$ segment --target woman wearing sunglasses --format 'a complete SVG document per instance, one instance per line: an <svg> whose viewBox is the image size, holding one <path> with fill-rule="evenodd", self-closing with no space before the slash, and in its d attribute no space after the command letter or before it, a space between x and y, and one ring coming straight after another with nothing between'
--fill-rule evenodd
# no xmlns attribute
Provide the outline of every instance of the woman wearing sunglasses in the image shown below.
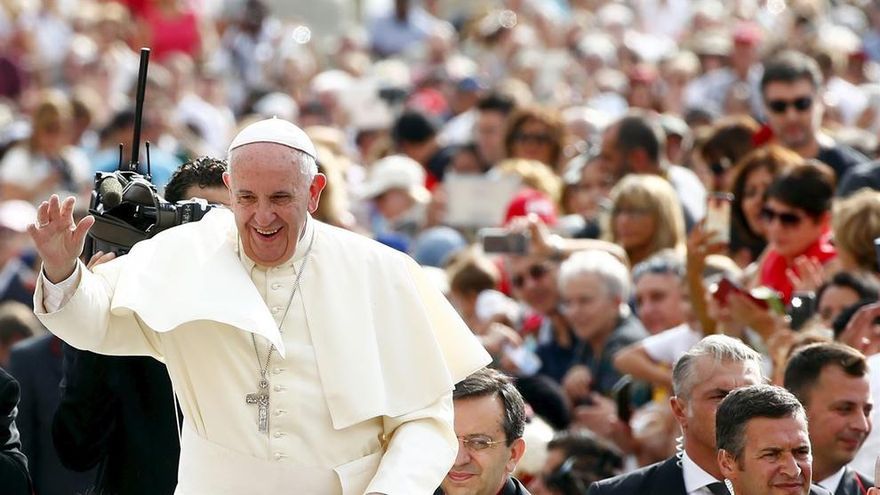
<svg viewBox="0 0 880 495"><path fill-rule="evenodd" d="M794 166L782 172L767 189L761 215L768 243L768 249L760 270L760 284L774 289L781 293L784 303L789 303L793 291L792 274L796 275L795 260L803 256L824 265L837 256L834 247L830 242L831 236L830 226L831 208L835 185L834 172L828 166L810 159L803 164Z"/></svg>
<svg viewBox="0 0 880 495"><path fill-rule="evenodd" d="M764 222L761 215L765 200L765 193L768 187L783 170L790 166L802 163L803 159L794 152L777 145L769 145L750 152L738 161L729 173L728 180L728 190L735 196L731 205L731 240L729 248L730 257L741 267L745 268L760 257L767 245Z"/></svg>

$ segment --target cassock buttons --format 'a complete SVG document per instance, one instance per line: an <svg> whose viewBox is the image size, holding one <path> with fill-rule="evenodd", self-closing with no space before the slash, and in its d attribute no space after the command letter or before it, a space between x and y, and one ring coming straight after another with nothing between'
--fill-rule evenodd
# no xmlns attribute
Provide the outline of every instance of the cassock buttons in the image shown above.
<svg viewBox="0 0 880 495"><path fill-rule="evenodd" d="M282 284L278 283L274 283L271 285L271 289L274 290L278 290L282 288L283 286Z"/></svg>
<svg viewBox="0 0 880 495"><path fill-rule="evenodd" d="M273 314L277 314L282 311L282 308L277 306L270 309Z"/></svg>
<svg viewBox="0 0 880 495"><path fill-rule="evenodd" d="M286 389L287 388L282 385L275 385L272 389L276 392L282 392L286 390Z"/></svg>
<svg viewBox="0 0 880 495"><path fill-rule="evenodd" d="M276 431L274 434L274 437L277 438L281 438L287 435L286 434L286 433L280 431Z"/></svg>

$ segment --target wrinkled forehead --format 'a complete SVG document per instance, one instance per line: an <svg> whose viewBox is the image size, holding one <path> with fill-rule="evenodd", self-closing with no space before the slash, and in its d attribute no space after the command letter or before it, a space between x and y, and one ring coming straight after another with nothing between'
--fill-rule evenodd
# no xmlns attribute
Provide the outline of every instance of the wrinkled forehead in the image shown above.
<svg viewBox="0 0 880 495"><path fill-rule="evenodd" d="M776 418L766 417L754 417L747 420L745 431L746 448L753 451L770 450L778 449L784 451L796 450L810 445L807 422L805 415L801 410L791 415Z"/></svg>

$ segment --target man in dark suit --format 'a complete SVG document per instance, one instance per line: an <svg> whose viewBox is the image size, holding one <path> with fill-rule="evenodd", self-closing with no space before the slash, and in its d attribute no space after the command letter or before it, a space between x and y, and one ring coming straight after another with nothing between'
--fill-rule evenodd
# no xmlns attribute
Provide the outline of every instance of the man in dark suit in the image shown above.
<svg viewBox="0 0 880 495"><path fill-rule="evenodd" d="M20 391L18 384L11 376L0 368L0 485L3 489L3 493L9 495L30 495L32 491L27 469L27 460L20 448L19 434L15 422Z"/></svg>
<svg viewBox="0 0 880 495"><path fill-rule="evenodd" d="M19 342L11 350L9 372L20 383L21 395L17 424L21 434L22 450L29 460L29 467L35 491L39 495L65 495L81 493L91 486L92 474L75 472L64 467L53 444L51 432L52 420L59 403L62 361L61 340L49 333Z"/></svg>
<svg viewBox="0 0 880 495"><path fill-rule="evenodd" d="M454 464L434 495L530 495L525 487L511 475L525 451L525 443L522 437L526 421L524 400L508 377L496 370L483 368L456 384L453 395L455 417L454 424L455 433L459 439L459 450Z"/></svg>
<svg viewBox="0 0 880 495"><path fill-rule="evenodd" d="M785 371L784 386L796 396L805 408L808 421L810 441L813 449L813 460L812 467L816 483L837 495L865 495L867 488L873 486L872 480L848 467L870 432L872 403L866 358L858 351L845 345L836 343L822 343L808 346L800 350L791 357Z"/></svg>
<svg viewBox="0 0 880 495"><path fill-rule="evenodd" d="M761 369L761 356L737 339L719 335L713 335L704 338L678 360L673 371L673 387L675 395L669 400L673 413L683 432L683 452L669 459L627 474L594 483L588 491L588 495L714 495L723 493L722 476L716 461L715 426L715 414L718 403L731 391L740 387L760 383L764 380Z"/></svg>
<svg viewBox="0 0 880 495"><path fill-rule="evenodd" d="M805 411L795 396L780 386L757 384L734 390L719 404L716 416L716 441L718 448L717 461L721 471L732 492L738 495L772 495L778 493L789 495L831 495L825 489L811 484L812 477L811 448Z"/></svg>

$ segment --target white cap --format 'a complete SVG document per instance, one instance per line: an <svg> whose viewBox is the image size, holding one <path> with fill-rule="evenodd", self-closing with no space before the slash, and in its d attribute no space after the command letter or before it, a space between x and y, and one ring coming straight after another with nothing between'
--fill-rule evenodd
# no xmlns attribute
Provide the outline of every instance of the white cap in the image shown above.
<svg viewBox="0 0 880 495"><path fill-rule="evenodd" d="M256 143L277 143L301 151L317 159L317 153L311 140L304 131L297 126L285 120L277 118L272 118L253 123L247 126L236 135L229 147L228 152L245 145Z"/></svg>
<svg viewBox="0 0 880 495"><path fill-rule="evenodd" d="M362 198L367 199L374 198L391 189L405 189L417 203L427 203L430 199L431 195L424 185L426 173L418 162L404 155L392 155L376 161L370 168L368 178L363 187Z"/></svg>
<svg viewBox="0 0 880 495"><path fill-rule="evenodd" d="M37 219L37 210L31 203L21 200L7 200L0 203L0 226L21 233L27 230L28 225L33 224Z"/></svg>

